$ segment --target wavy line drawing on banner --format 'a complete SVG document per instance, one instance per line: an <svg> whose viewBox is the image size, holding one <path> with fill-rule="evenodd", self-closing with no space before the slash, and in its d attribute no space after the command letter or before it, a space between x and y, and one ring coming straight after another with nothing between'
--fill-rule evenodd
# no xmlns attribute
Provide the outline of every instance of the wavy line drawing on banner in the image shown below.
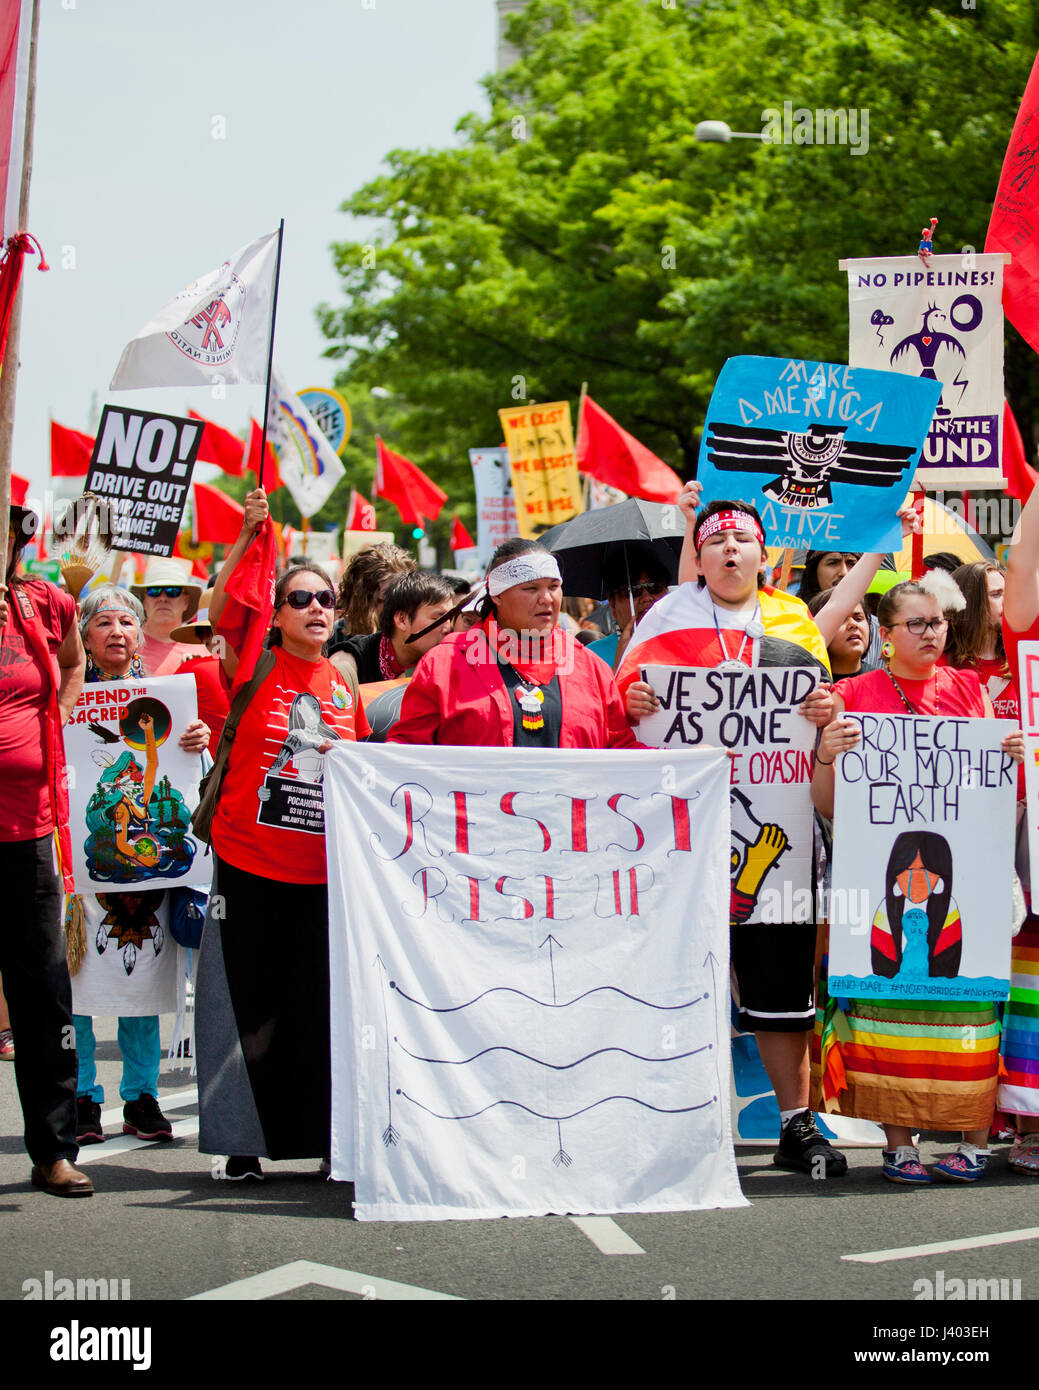
<svg viewBox="0 0 1039 1390"><path fill-rule="evenodd" d="M556 974L555 951L565 949L551 932L540 944L539 951L547 946L552 998L543 998L512 986L494 986L459 1004L437 1005L409 994L391 974L381 955L373 962L382 969L382 993L386 1067L386 1098L387 1122L381 1138L387 1147L398 1145L400 1134L393 1124L393 1102L395 1095L438 1120L470 1121L500 1106L514 1107L534 1117L556 1123L557 1147L551 1161L555 1167L569 1168L574 1161L564 1144L561 1125L612 1101L626 1101L660 1114L688 1114L717 1106L719 1084L717 1072L718 1044L716 1017L713 1041L688 1050L657 1055L618 1045L604 1045L571 1060L554 1062L505 1043L494 1043L465 1057L429 1056L406 1045L397 1032L390 1034L386 991L391 989L399 999L429 1014L458 1014L497 993L513 995L545 1010L564 1010L597 994L612 993L654 1012L673 1013L713 1001L717 986L715 975L716 956L709 951L703 962L703 969L710 972L710 988L677 1004L658 1003L612 985L599 985L567 999L561 999ZM479 1108L452 1113L433 1107L394 1083L393 1047L413 1061L433 1066L464 1068L493 1053L506 1053L556 1073L570 1072L593 1059L610 1053L653 1064L683 1061L699 1055L714 1054L714 1092L708 1100L677 1106L658 1105L637 1095L620 1092L602 1096L588 1104L558 1114L503 1096Z"/></svg>

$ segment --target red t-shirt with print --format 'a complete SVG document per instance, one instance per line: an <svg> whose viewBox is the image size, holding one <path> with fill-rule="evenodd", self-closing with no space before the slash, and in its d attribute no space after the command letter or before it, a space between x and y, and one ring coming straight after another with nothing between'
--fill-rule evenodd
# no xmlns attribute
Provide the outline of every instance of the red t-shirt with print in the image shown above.
<svg viewBox="0 0 1039 1390"><path fill-rule="evenodd" d="M327 881L322 783L324 759L318 748L325 740L362 738L370 732L363 708L356 704L336 668L324 657L313 663L296 657L279 647L275 650L275 667L248 704L238 726L213 825L212 844L221 858L246 872L284 882L319 883Z"/></svg>
<svg viewBox="0 0 1039 1390"><path fill-rule="evenodd" d="M53 673L42 669L34 651L24 640L18 614L12 612L3 630L0 645L0 780L4 792L0 799L0 843L42 838L55 830L47 782L45 748L48 737L48 707ZM75 601L70 594L49 583L31 582L24 586L44 632L53 658L76 619ZM17 600L13 593L8 595L8 609L13 610Z"/></svg>

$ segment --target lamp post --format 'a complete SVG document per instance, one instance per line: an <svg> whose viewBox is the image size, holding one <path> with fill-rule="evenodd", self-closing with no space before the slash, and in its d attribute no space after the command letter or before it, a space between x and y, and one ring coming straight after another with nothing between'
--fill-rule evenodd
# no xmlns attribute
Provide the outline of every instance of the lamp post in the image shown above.
<svg viewBox="0 0 1039 1390"><path fill-rule="evenodd" d="M760 132L755 133L735 132L723 121L711 120L705 120L698 123L694 132L696 140L704 142L727 142L735 138L746 138L764 140L764 134Z"/></svg>

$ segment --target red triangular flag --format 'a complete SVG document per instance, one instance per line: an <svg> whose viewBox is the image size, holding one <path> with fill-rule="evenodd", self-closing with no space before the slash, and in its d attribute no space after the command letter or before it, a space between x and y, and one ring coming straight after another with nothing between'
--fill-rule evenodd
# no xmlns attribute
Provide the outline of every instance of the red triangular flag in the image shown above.
<svg viewBox="0 0 1039 1390"><path fill-rule="evenodd" d="M1034 170L1035 150L1039 137L1039 58L1038 54L1033 65L1004 159L985 243L985 252L1011 252L1012 263L1004 268L1003 306L1007 317L1035 350L1039 352L1039 245L1033 231L1039 208Z"/></svg>
<svg viewBox="0 0 1039 1390"><path fill-rule="evenodd" d="M216 487L195 481L193 485L194 493L194 533L196 542L208 542L232 546L238 538L244 516L244 508Z"/></svg>
<svg viewBox="0 0 1039 1390"><path fill-rule="evenodd" d="M1002 469L1006 482L1006 491L1010 497L1019 499L1022 503L1026 502L1039 477L1035 469L1028 463L1019 429L1008 402L1004 404Z"/></svg>
<svg viewBox="0 0 1039 1390"><path fill-rule="evenodd" d="M475 548L476 543L472 539L458 516L453 516L450 543L450 550L455 551L464 549Z"/></svg>
<svg viewBox="0 0 1039 1390"><path fill-rule="evenodd" d="M233 683L236 687L251 676L271 623L273 613L277 546L273 524L268 516L227 581L225 589L225 606L215 629L238 654L239 660Z"/></svg>
<svg viewBox="0 0 1039 1390"><path fill-rule="evenodd" d="M61 426L52 420L51 425L51 476L81 477L87 474L95 442L94 437L80 431Z"/></svg>
<svg viewBox="0 0 1039 1390"><path fill-rule="evenodd" d="M263 472L263 487L268 496L282 485L276 454L269 440L266 447L266 457ZM252 471L259 479L259 465L262 437L262 429L255 420L251 418L251 428L248 452L243 471Z"/></svg>
<svg viewBox="0 0 1039 1390"><path fill-rule="evenodd" d="M376 510L373 504L361 496L356 490L352 488L346 521L346 530L373 532L377 530L377 521Z"/></svg>
<svg viewBox="0 0 1039 1390"><path fill-rule="evenodd" d="M10 476L10 499L12 504L19 506L24 505L29 486L29 480L12 472Z"/></svg>
<svg viewBox="0 0 1039 1390"><path fill-rule="evenodd" d="M189 417L203 423L204 427L196 461L214 464L232 476L241 476L244 471L245 444L239 436L203 417L193 410L189 410Z"/></svg>
<svg viewBox="0 0 1039 1390"><path fill-rule="evenodd" d="M576 461L579 469L602 482L637 498L663 503L675 502L682 489L682 481L669 466L618 424L610 415L586 395L579 420L576 448Z"/></svg>
<svg viewBox="0 0 1039 1390"><path fill-rule="evenodd" d="M436 520L448 496L419 468L408 459L388 449L377 436L377 466L374 493L395 504L405 525L422 525L426 519Z"/></svg>

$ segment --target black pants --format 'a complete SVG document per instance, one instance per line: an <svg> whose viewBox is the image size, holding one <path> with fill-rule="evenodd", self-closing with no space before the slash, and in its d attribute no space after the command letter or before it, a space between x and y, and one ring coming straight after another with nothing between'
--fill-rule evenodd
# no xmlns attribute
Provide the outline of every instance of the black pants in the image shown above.
<svg viewBox="0 0 1039 1390"><path fill-rule="evenodd" d="M34 1164L48 1164L63 1158L75 1161L78 1151L76 1140L76 1095L77 1061L71 1005L71 989L61 922L61 891L53 866L52 837L45 836L40 839L0 843L0 881L4 899L0 914L0 969L15 1042L15 1076L23 1117L25 1146Z"/></svg>
<svg viewBox="0 0 1039 1390"><path fill-rule="evenodd" d="M260 878L218 859L217 890L225 900L221 936L226 977L254 1100L271 1159L327 1157L330 1151L331 1079L327 884L301 885Z"/></svg>

